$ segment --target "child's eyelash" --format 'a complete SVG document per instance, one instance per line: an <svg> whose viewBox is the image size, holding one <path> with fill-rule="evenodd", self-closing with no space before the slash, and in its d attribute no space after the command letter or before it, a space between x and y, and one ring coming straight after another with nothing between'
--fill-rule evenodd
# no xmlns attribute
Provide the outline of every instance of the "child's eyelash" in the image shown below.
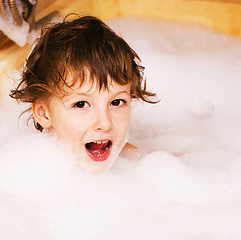
<svg viewBox="0 0 241 240"><path fill-rule="evenodd" d="M73 106L75 108L85 108L90 106L88 102L84 101L80 101L76 102Z"/></svg>
<svg viewBox="0 0 241 240"><path fill-rule="evenodd" d="M112 101L111 104L113 106L120 106L126 103L126 100L122 99L116 99Z"/></svg>
<svg viewBox="0 0 241 240"><path fill-rule="evenodd" d="M86 101L79 101L73 104L74 109L75 108L85 108L90 107L90 104ZM121 106L125 104L126 104L127 101L123 99L113 99L115 100L111 101L110 105L113 106Z"/></svg>

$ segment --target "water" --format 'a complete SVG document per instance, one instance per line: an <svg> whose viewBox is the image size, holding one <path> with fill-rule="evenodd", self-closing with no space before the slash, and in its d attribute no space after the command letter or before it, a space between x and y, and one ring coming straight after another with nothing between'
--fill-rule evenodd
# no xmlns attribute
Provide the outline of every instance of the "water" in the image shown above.
<svg viewBox="0 0 241 240"><path fill-rule="evenodd" d="M144 149L149 154L137 164L128 162L124 159L118 159L117 167L99 175L91 175L80 170L72 155L54 138L41 134L37 134L31 126L27 128L24 124L24 118L17 123L17 116L25 106L18 106L8 98L6 91L12 83L4 82L5 95L2 99L0 115L1 126L0 153L1 158L0 177L0 232L3 239L116 239L215 240L235 240L241 237L240 221L241 211L241 147L241 96L241 39L217 33L203 27L144 19L124 18L107 22L128 41L139 54L146 69L149 89L157 92L161 102L155 105L133 103L129 141ZM18 77L17 73L12 73L14 78Z"/></svg>

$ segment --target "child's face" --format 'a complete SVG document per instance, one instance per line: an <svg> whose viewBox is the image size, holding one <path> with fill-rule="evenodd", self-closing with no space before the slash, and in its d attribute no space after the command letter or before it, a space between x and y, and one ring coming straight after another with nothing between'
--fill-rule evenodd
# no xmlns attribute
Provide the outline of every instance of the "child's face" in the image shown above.
<svg viewBox="0 0 241 240"><path fill-rule="evenodd" d="M61 98L54 96L51 97L47 105L49 117L50 125L49 129L56 134L59 139L65 144L71 148L78 158L83 168L91 172L99 172L111 166L125 143L125 138L127 134L129 124L131 103L130 86L125 84L124 86L114 83L109 84L109 91L96 89L95 85L85 84L79 88L67 89L68 94Z"/></svg>

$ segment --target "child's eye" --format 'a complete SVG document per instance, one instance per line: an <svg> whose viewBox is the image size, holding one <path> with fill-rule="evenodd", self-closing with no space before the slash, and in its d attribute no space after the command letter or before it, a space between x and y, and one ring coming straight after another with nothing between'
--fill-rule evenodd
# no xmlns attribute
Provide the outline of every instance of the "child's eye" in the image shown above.
<svg viewBox="0 0 241 240"><path fill-rule="evenodd" d="M74 105L75 108L86 108L90 106L88 102L84 101L78 101L80 102L76 102Z"/></svg>
<svg viewBox="0 0 241 240"><path fill-rule="evenodd" d="M122 99L116 99L111 102L111 106L121 106L126 103L126 101Z"/></svg>

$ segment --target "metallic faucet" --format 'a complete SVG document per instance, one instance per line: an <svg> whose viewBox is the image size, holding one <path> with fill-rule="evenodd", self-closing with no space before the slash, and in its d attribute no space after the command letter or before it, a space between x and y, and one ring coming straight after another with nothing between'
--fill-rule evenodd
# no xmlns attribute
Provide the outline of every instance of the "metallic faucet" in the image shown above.
<svg viewBox="0 0 241 240"><path fill-rule="evenodd" d="M3 19L6 19L9 13L10 14L12 15L14 20L17 25L22 25L23 21L28 22L30 25L33 24L34 18L34 14L37 1L38 0L0 0L0 13Z"/></svg>
<svg viewBox="0 0 241 240"><path fill-rule="evenodd" d="M21 27L24 22L26 22L29 26L29 31L31 31L33 27L35 19L35 10L37 2L37 0L0 0L0 17L2 21L12 23L19 27ZM4 33L4 29L0 29L0 46L4 45L8 40L6 35Z"/></svg>

